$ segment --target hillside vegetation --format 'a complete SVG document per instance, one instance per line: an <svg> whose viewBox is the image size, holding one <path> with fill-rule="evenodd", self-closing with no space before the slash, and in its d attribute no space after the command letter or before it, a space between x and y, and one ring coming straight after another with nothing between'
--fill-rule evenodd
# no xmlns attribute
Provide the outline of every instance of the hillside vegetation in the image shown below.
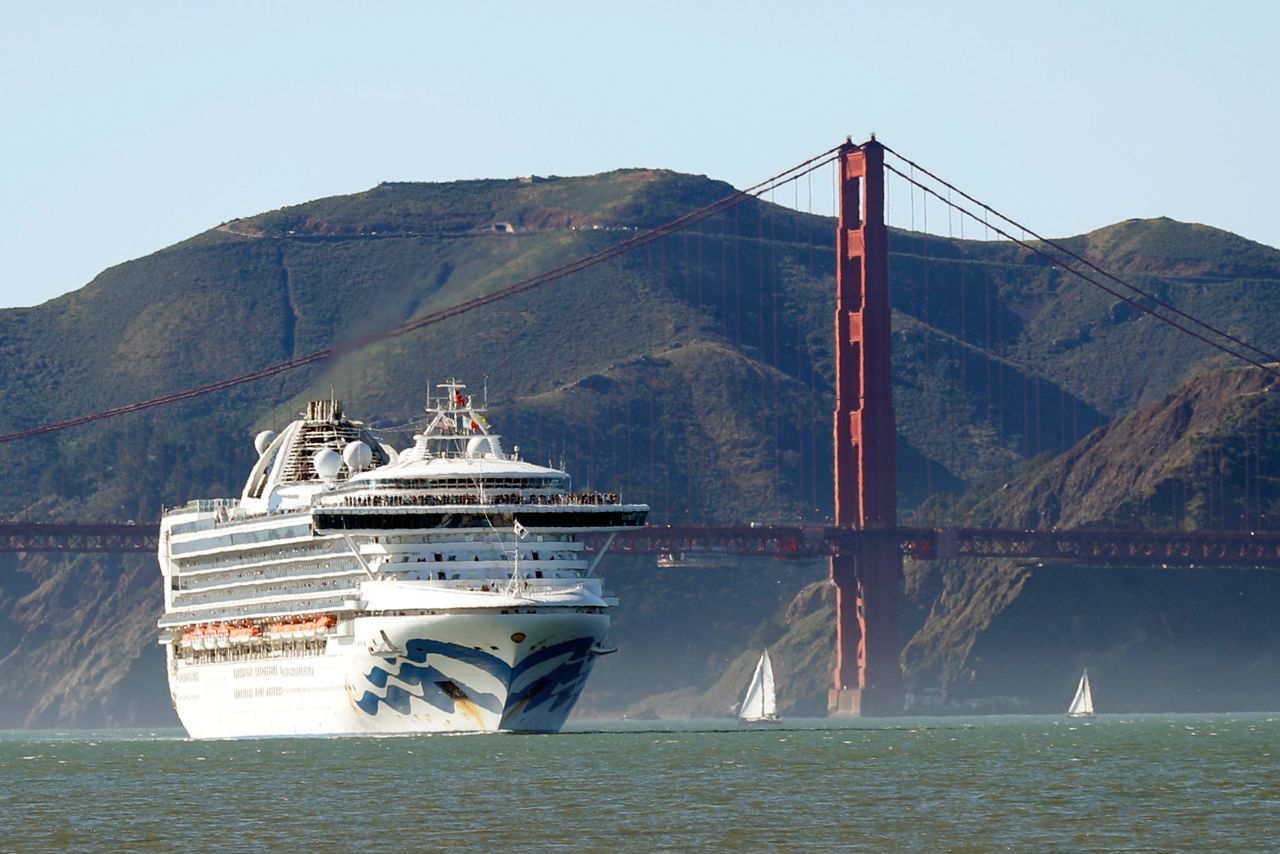
<svg viewBox="0 0 1280 854"><path fill-rule="evenodd" d="M162 507L196 497L237 493L253 458L252 433L281 426L311 397L335 395L398 444L408 442L426 384L456 375L478 390L486 381L495 426L530 459L564 461L578 482L651 503L653 522L822 521L830 515L833 278L832 221L755 200L637 252L406 336L362 346L333 360L180 404L0 447L0 510L6 518L155 520ZM216 380L344 342L478 295L617 242L729 194L724 183L660 170L623 170L589 177L390 184L232 221L147 257L111 268L76 292L35 307L0 311L0 431L8 432ZM1187 484L1207 459L1235 460L1226 432L1209 431L1167 453L1164 481L1148 470L1104 493L1061 466L1103 442L1094 430L1227 365L1219 355L1009 244L894 232L891 243L901 511L924 518L961 517L1162 520L1191 527L1250 511L1266 526L1273 510L1184 493L1166 503L1160 484ZM623 652L601 667L582 704L595 714L721 711L763 643L777 642L785 709L817 711L825 694L830 649L821 564L764 567L748 562L726 576L615 559L605 567L624 600L613 634ZM172 722L154 630L161 598L154 562L140 558L5 556L0 568L0 726ZM1280 252L1204 226L1152 220L1126 222L1069 240L1074 247L1168 300L1274 352ZM999 614L1026 600L1025 581L985 582L980 572L932 568L911 581L913 630L947 655L908 651L909 675L920 690L979 691L987 668L972 652L1000 634ZM996 603L985 616L956 627L957 597ZM1055 510L1047 491L1077 484L1086 501ZM1220 396L1240 424L1262 415ZM1270 471L1269 457L1253 450L1238 463ZM990 503L1005 482L1018 502ZM1032 610L1038 620L1059 619L1046 604Z"/></svg>

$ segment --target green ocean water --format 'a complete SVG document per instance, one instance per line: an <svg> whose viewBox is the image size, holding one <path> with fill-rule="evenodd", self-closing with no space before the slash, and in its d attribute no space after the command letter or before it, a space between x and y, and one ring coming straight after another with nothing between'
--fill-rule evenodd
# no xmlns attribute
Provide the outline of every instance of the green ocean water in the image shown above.
<svg viewBox="0 0 1280 854"><path fill-rule="evenodd" d="M560 735L487 735L195 742L176 732L0 732L0 849L7 851L878 851L1280 851L1280 714L1210 716L1104 716L1081 722L1060 717L920 718L852 722L800 721L753 727L727 722L578 724Z"/></svg>

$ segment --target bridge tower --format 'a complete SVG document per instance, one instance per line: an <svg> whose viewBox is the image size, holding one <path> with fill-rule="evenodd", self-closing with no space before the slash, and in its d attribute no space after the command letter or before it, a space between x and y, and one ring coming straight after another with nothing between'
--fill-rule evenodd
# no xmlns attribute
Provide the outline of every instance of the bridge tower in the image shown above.
<svg viewBox="0 0 1280 854"><path fill-rule="evenodd" d="M848 141L839 150L839 207L837 232L834 448L835 524L860 530L896 527L896 428L892 397L891 346L887 229L884 220L884 148L873 138L860 147ZM893 537L878 538L831 558L831 577L837 589L837 662L829 698L829 714L836 716L887 715L903 710L898 619L903 559Z"/></svg>

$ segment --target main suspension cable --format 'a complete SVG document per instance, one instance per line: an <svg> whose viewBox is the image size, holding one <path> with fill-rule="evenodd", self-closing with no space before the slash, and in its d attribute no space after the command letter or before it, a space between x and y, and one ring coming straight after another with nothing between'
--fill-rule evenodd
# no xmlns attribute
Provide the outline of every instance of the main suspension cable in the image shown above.
<svg viewBox="0 0 1280 854"><path fill-rule="evenodd" d="M255 371L137 402L0 436L0 444L55 432L90 423L189 399L283 373L420 329L582 271L658 240L755 198L774 188L799 179L833 161L839 145L745 189L737 190L703 207L606 248L521 280L507 287L346 342L274 364Z"/></svg>
<svg viewBox="0 0 1280 854"><path fill-rule="evenodd" d="M1169 318L1162 315L1143 303L1066 264L1041 248L993 224L984 223L991 230L1014 243L1046 259L1065 270L1139 310L1232 357L1246 362L1280 379L1280 370L1233 349ZM956 202L949 202L934 189L918 181L887 162L883 167L913 184L925 193L954 206L960 213L979 220L973 212ZM1218 331L1200 321L1190 318L1200 325L1231 340L1237 340ZM1014 222L970 197L965 196L1008 222ZM1267 358L1280 362L1280 358L1273 357L1248 345L1243 345ZM1028 235L1036 233L1019 225Z"/></svg>
<svg viewBox="0 0 1280 854"><path fill-rule="evenodd" d="M943 186L1043 243L1086 266L1107 279L1198 326L1252 352L1258 356L1270 362L1280 362L1280 356L1265 351L1180 309L1156 295L1118 277L1085 257L1056 241L1041 235L1017 221L977 199L886 145L882 144L883 148L911 167L913 175L918 170ZM1058 265L1070 271L1076 272L1060 260L1050 258ZM1139 306L1147 313L1160 318L1155 312L1143 306ZM886 164L886 168L900 175L904 174ZM954 205L949 198L945 200L948 205ZM907 178L914 183L915 178Z"/></svg>

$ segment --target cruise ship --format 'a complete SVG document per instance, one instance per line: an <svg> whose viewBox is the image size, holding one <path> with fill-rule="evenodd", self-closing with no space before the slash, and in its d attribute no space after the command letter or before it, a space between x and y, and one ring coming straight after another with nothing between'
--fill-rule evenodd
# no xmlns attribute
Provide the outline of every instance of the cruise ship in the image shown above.
<svg viewBox="0 0 1280 854"><path fill-rule="evenodd" d="M603 588L597 567L615 532L644 525L648 506L623 503L617 494L573 490L566 471L522 460L517 445L509 453L462 382L440 384L411 447L396 452L363 423L348 418L337 400L317 401L278 435L266 430L255 439L258 456L239 499L196 500L164 512L159 549L165 609L159 624L174 707L192 738L559 730L571 712L597 657L613 650L604 641L615 601ZM588 555L579 536L605 534L601 547Z"/></svg>

